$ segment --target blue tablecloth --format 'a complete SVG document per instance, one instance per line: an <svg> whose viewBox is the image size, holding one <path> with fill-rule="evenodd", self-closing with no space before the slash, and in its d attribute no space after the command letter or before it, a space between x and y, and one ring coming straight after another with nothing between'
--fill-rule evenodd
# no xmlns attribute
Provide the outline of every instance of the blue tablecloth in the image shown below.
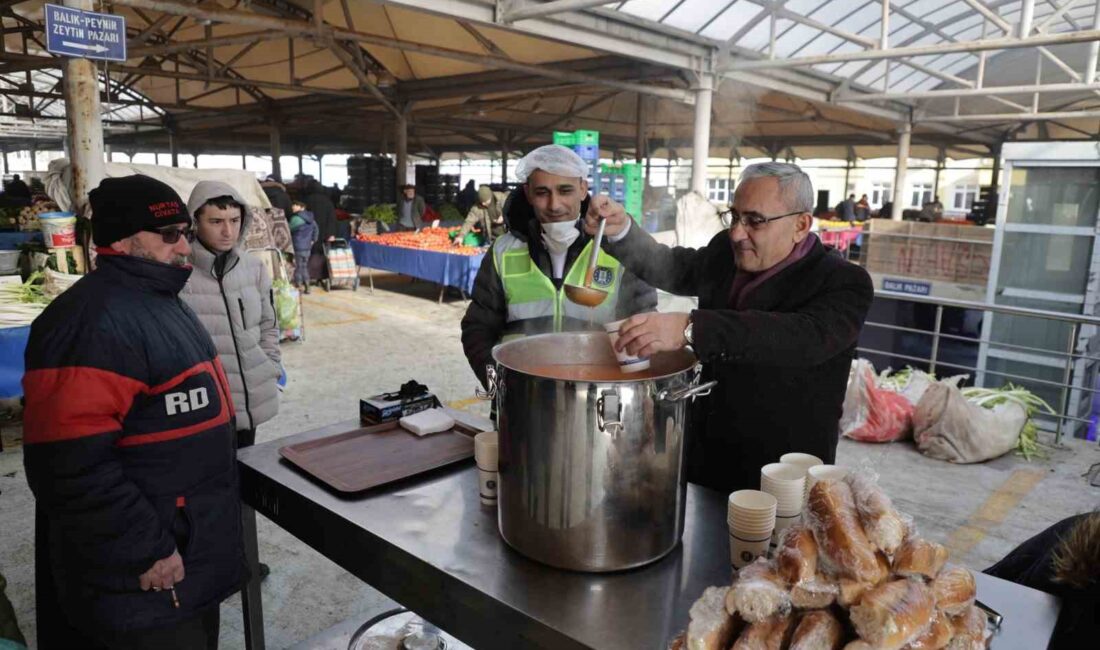
<svg viewBox="0 0 1100 650"><path fill-rule="evenodd" d="M458 288L468 294L472 293L475 277L485 255L466 256L434 251L420 250L389 246L365 242L353 241L351 245L356 265L398 273L441 284Z"/></svg>
<svg viewBox="0 0 1100 650"><path fill-rule="evenodd" d="M0 398L13 398L22 396L23 392L21 382L24 372L24 354L31 328L29 326L0 328Z"/></svg>
<svg viewBox="0 0 1100 650"><path fill-rule="evenodd" d="M42 241L42 232L0 232L0 250L17 250L22 244L32 240Z"/></svg>

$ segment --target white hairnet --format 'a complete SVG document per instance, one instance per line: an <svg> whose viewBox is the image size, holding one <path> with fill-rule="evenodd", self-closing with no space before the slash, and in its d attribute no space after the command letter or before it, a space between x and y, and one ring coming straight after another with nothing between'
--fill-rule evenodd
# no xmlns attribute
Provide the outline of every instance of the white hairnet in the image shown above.
<svg viewBox="0 0 1100 650"><path fill-rule="evenodd" d="M542 170L551 174L568 177L587 178L589 171L588 164L574 151L564 146L551 144L540 147L532 151L518 162L515 172L516 180L525 184L530 174L537 170Z"/></svg>

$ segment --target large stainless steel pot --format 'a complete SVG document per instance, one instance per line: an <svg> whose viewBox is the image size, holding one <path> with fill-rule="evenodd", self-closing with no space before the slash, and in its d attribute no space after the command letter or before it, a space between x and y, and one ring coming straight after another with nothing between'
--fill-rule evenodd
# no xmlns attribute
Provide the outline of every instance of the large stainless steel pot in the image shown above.
<svg viewBox="0 0 1100 650"><path fill-rule="evenodd" d="M538 335L500 344L492 351L495 364L488 367L489 388L484 397L496 399L499 434L499 524L502 537L521 554L559 568L596 572L620 570L647 564L668 554L680 540L684 525L685 481L682 458L688 408L694 396L707 393L714 383L699 385L699 363L689 351L656 355L648 372L622 375L605 332Z"/></svg>

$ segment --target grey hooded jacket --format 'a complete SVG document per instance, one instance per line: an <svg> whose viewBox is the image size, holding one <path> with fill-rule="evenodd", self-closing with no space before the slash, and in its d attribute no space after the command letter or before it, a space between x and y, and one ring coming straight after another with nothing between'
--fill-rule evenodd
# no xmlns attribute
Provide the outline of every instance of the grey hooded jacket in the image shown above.
<svg viewBox="0 0 1100 650"><path fill-rule="evenodd" d="M191 260L194 270L181 296L196 314L214 341L231 388L238 430L252 429L275 416L278 412L279 396L276 381L281 372L279 340L272 295L272 281L263 263L239 248L252 219L245 205L238 245L226 254L221 278L216 271L217 255L197 240L193 243ZM202 181L196 185L188 201L188 212L194 217L197 210L211 199L229 195L243 206L241 196L228 184L212 181Z"/></svg>

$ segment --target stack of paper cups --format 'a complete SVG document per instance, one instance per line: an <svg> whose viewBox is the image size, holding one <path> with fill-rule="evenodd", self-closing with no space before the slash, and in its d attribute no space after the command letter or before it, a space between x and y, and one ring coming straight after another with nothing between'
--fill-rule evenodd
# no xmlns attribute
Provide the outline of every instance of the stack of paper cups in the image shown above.
<svg viewBox="0 0 1100 650"><path fill-rule="evenodd" d="M778 504L776 524L774 532L773 544L777 544L781 533L800 519L805 493L806 469L800 466L784 463L773 463L763 467L761 471L761 490L775 496Z"/></svg>
<svg viewBox="0 0 1100 650"><path fill-rule="evenodd" d="M774 496L757 490L740 490L730 494L728 502L728 521L731 565L735 569L743 568L759 557L766 556L775 525L778 502Z"/></svg>
<svg viewBox="0 0 1100 650"><path fill-rule="evenodd" d="M479 479L479 492L482 505L493 506L497 505L498 438L498 432L494 431L480 432L474 437L475 451L475 458L478 469Z"/></svg>
<svg viewBox="0 0 1100 650"><path fill-rule="evenodd" d="M809 468L807 478L809 490L818 482L824 480L841 480L849 473L847 468L834 465L819 465Z"/></svg>
<svg viewBox="0 0 1100 650"><path fill-rule="evenodd" d="M788 453L781 456L779 462L789 464L797 465L804 468L808 471L811 467L823 465L823 461L819 458L810 454L794 452L796 453ZM811 485L809 478L807 476L804 501L808 496Z"/></svg>

